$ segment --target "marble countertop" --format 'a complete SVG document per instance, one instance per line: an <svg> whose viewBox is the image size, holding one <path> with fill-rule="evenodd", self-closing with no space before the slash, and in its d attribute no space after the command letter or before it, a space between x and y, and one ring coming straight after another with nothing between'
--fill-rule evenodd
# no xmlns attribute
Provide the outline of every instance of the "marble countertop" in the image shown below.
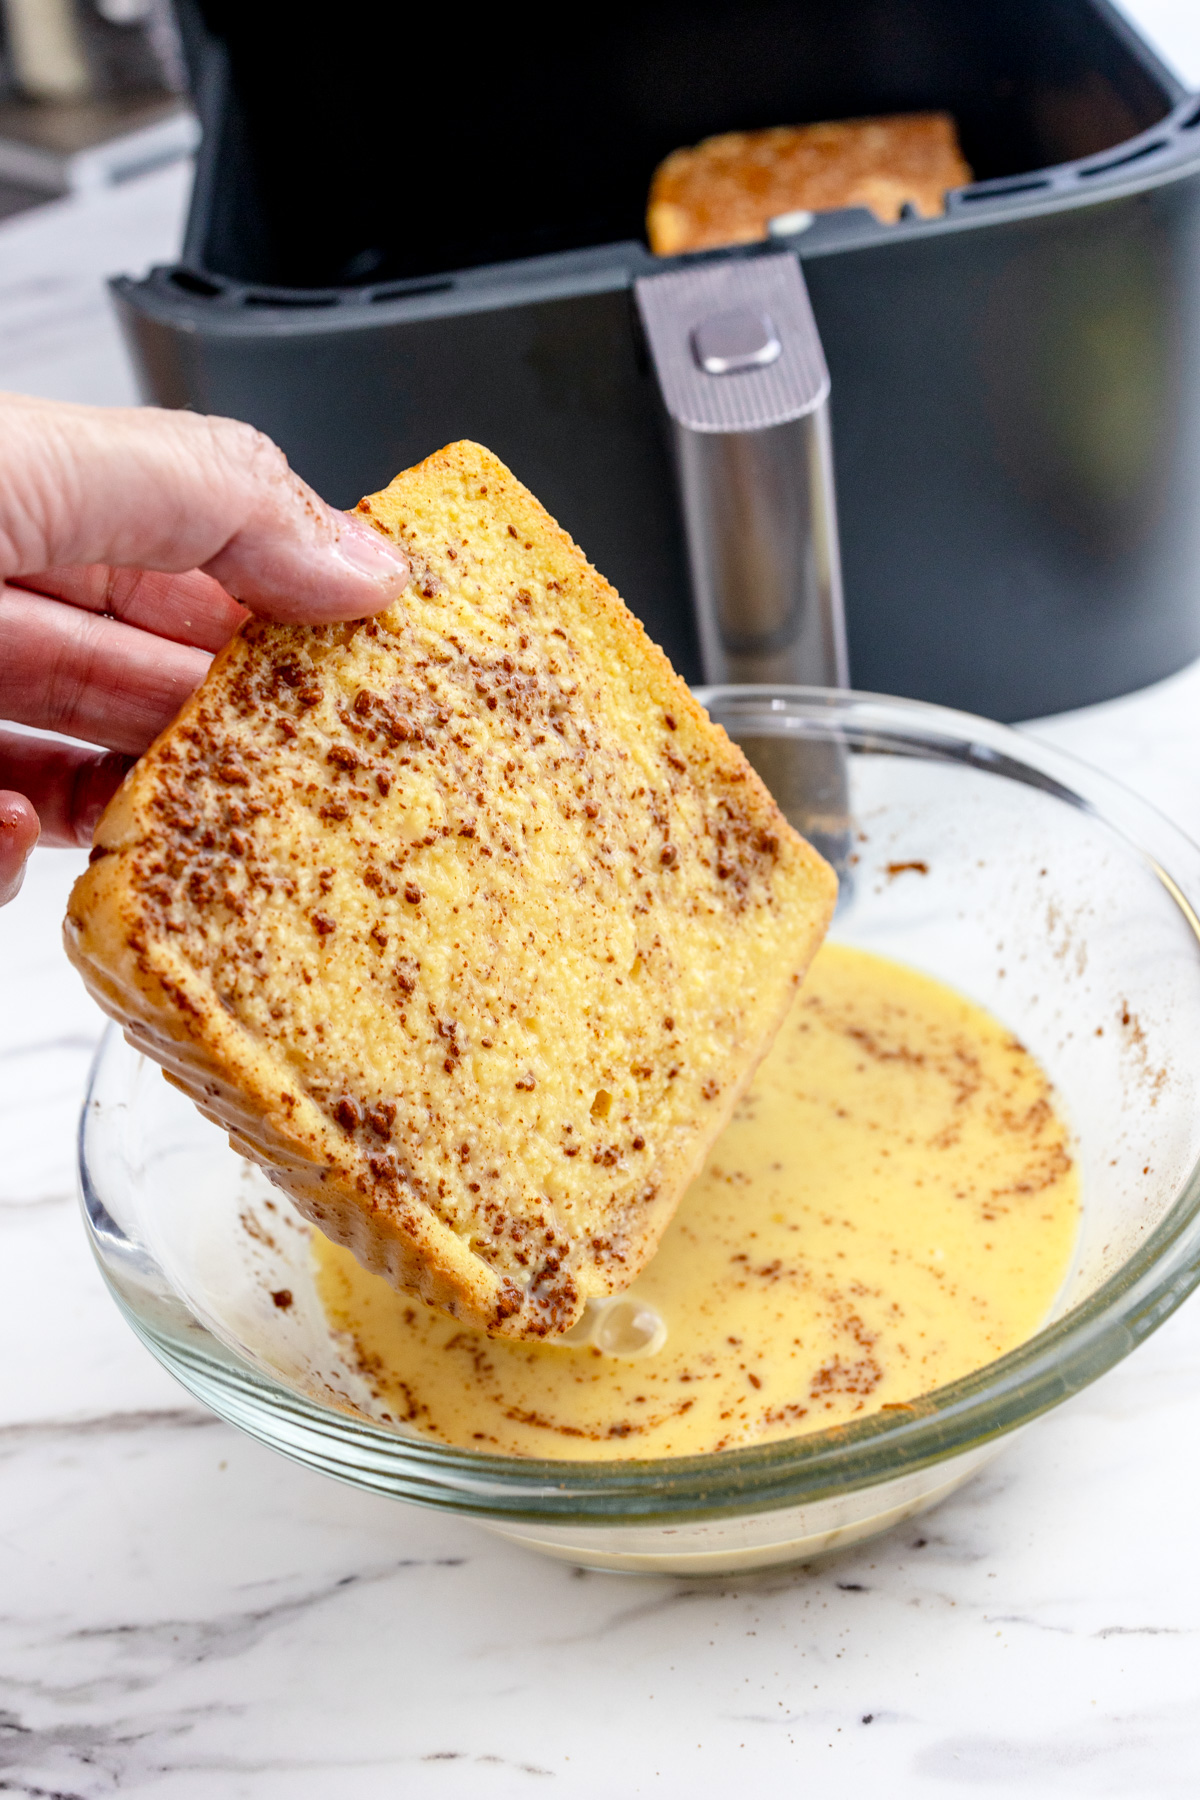
<svg viewBox="0 0 1200 1800"><path fill-rule="evenodd" d="M20 898L0 914L0 1146L0 1793L79 1800L126 1792L155 1800L377 1800L412 1797L724 1795L749 1780L768 1793L899 1797L1192 1795L1200 1783L1200 1565L1193 1552L1200 1459L1200 1302L1192 1301L1127 1362L1032 1430L940 1509L824 1566L709 1583L590 1574L536 1558L470 1525L357 1493L289 1464L216 1421L175 1385L133 1338L103 1288L85 1243L74 1194L73 1127L101 1022L59 949L59 920L81 855L49 851L36 858ZM123 401L133 394L99 277L171 254L187 183L183 168L85 202L60 202L0 226L0 386L81 399ZM1144 693L1029 728L1123 778L1200 839L1200 664Z"/></svg>

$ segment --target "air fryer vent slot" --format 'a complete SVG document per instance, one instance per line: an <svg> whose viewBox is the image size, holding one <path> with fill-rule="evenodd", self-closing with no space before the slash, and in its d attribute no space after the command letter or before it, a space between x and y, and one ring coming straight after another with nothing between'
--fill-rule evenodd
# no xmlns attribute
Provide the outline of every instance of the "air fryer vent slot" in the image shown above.
<svg viewBox="0 0 1200 1800"><path fill-rule="evenodd" d="M453 288L454 282L448 279L428 282L399 282L376 288L366 296L368 303L373 304L400 299L446 292Z"/></svg>
<svg viewBox="0 0 1200 1800"><path fill-rule="evenodd" d="M341 294L294 290L290 291L246 291L241 298L241 305L252 308L301 308L306 309L337 306L341 300Z"/></svg>
<svg viewBox="0 0 1200 1800"><path fill-rule="evenodd" d="M998 184L978 184L957 191L956 200L961 204L998 199L1046 189L1053 185L1048 178L1035 178Z"/></svg>
<svg viewBox="0 0 1200 1800"><path fill-rule="evenodd" d="M1142 160L1167 148L1169 140L1159 139L1147 144L1137 147L1122 155L1108 160L1101 164L1094 164L1078 169L1077 173L1080 180L1099 176Z"/></svg>
<svg viewBox="0 0 1200 1800"><path fill-rule="evenodd" d="M222 285L217 282L183 268L174 268L169 277L172 285L187 294L202 298L217 298L224 292Z"/></svg>

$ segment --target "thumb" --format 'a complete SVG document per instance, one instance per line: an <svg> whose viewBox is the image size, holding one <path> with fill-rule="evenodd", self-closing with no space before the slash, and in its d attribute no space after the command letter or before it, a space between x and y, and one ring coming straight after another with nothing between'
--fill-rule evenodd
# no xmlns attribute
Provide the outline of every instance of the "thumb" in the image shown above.
<svg viewBox="0 0 1200 1800"><path fill-rule="evenodd" d="M399 548L359 517L335 511L293 472L278 447L256 430L237 421L148 408L111 409L65 405L3 394L0 398L0 579L18 579L63 564L104 564L176 573L201 567L254 611L276 619L317 621L366 616L391 603L408 583L408 564Z"/></svg>

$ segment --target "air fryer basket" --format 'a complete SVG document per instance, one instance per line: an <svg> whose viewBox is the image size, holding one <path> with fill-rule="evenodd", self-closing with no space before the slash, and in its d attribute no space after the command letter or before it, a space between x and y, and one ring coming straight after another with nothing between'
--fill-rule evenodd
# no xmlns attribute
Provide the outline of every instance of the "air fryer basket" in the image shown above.
<svg viewBox="0 0 1200 1800"><path fill-rule="evenodd" d="M691 679L700 675L674 469L631 293L634 280L701 259L653 259L641 238L646 192L655 163L672 148L724 129L932 107L953 111L976 183L950 196L945 219L882 226L861 210L823 215L802 235L714 256L799 255L828 364L851 674L856 686L910 694L1012 719L1097 699L1160 677L1200 652L1200 316L1200 110L1105 0L999 0L983 9L948 0L655 0L594 10L558 35L517 14L435 19L384 6L357 13L344 35L274 29L260 9L195 0L184 19L204 140L181 264L113 287L147 398L245 417L272 434L320 491L344 506L449 439L474 436L502 455L585 547Z"/></svg>

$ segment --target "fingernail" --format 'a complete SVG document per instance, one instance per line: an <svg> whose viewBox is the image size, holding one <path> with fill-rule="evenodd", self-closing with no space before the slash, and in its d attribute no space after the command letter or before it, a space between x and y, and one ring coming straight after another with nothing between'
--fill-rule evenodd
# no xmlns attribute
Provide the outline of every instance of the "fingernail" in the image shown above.
<svg viewBox="0 0 1200 1800"><path fill-rule="evenodd" d="M335 555L357 574L364 575L383 587L395 598L407 584L410 576L409 563L402 551L372 527L352 517L347 517L341 522L338 536L333 547Z"/></svg>

